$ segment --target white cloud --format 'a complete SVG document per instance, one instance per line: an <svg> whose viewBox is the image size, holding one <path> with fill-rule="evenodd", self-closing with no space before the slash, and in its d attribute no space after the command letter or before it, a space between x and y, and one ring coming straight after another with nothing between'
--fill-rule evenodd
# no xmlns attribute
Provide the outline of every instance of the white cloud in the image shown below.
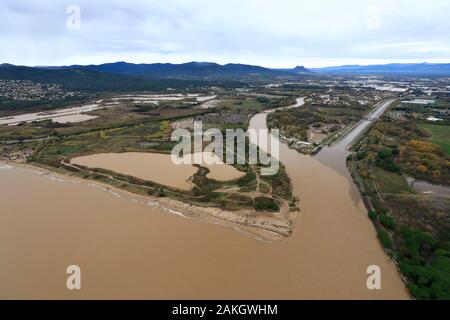
<svg viewBox="0 0 450 320"><path fill-rule="evenodd" d="M192 60L249 63L281 67L310 64L314 65L344 61L397 61L403 59L432 60L450 58L449 48L450 20L447 15L450 10L450 0L436 0L429 2L418 0L340 0L307 0L233 0L221 1L199 0L148 0L144 1L132 0L125 1L113 0L62 0L1 0L0 5L0 62L35 65L52 64L97 63L123 60L133 62L183 62ZM82 20L80 30L67 30L66 25L66 8L73 3L80 7Z"/></svg>
<svg viewBox="0 0 450 320"><path fill-rule="evenodd" d="M373 6L368 8L369 14L366 25L369 30L378 30L382 28L381 14L381 10L379 7Z"/></svg>

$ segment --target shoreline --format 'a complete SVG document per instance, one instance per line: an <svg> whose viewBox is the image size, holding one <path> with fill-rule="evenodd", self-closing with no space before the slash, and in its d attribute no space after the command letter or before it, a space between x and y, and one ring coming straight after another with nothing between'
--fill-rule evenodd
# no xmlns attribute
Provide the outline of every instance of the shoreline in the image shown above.
<svg viewBox="0 0 450 320"><path fill-rule="evenodd" d="M74 175L60 173L46 168L30 164L0 160L0 164L14 168L19 168L33 171L37 173L65 181L76 183L83 183L89 186L98 187L103 191L122 198L129 201L136 201L140 204L152 207L157 207L164 211L189 219L194 219L206 223L215 224L240 231L249 235L259 241L268 242L279 241L289 237L292 233L296 218L297 213L289 212L289 208L281 208L279 213L275 216L270 216L250 209L231 211L219 208L197 206L177 200L165 197L156 197L140 195L96 180L84 179ZM288 220L283 218L283 216L290 216Z"/></svg>

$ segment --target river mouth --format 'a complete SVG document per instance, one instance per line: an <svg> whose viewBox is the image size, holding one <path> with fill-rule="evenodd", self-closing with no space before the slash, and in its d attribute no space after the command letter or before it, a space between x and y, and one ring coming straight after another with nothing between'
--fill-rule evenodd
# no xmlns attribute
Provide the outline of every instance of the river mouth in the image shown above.
<svg viewBox="0 0 450 320"><path fill-rule="evenodd" d="M409 294L394 263L383 250L377 238L375 229L368 217L366 208L346 166L346 157L351 143L370 125L372 120L361 120L351 132L331 147L325 148L315 156L306 155L289 148L286 144L280 143L280 159L293 183L294 193L300 200L301 214L294 232L293 236L303 244L307 243L314 244L314 249L304 247L301 255L314 259L318 259L317 264L327 263L334 266L336 279L333 285L347 286L347 290L356 290L357 286L352 287L350 278L347 283L342 282L342 274L357 274L364 266L375 265L379 266L383 271L384 276L389 278L390 294L396 295L398 299L409 299ZM267 129L267 117L269 112L258 114L251 119L249 129ZM387 109L392 101L388 101L369 114L379 116ZM338 252L346 252L344 256L339 256ZM298 107L303 104L298 104L292 107Z"/></svg>
<svg viewBox="0 0 450 320"><path fill-rule="evenodd" d="M143 198L125 199L109 191L70 179L51 179L46 175L23 169L5 166L0 172L0 201L3 209L0 214L0 288L0 298L43 299L293 299L408 299L409 295L394 265L381 248L361 200L356 202L351 198L352 182L332 168L312 157L303 155L282 144L280 152L282 161L292 181L295 195L299 197L301 212L294 232L290 237L278 242L265 243L219 225L202 223L194 219L184 219ZM82 271L82 290L76 292L65 289L67 265L78 264ZM382 274L382 290L367 289L367 268L372 265L380 266ZM261 113L251 119L250 128L265 127L267 114Z"/></svg>

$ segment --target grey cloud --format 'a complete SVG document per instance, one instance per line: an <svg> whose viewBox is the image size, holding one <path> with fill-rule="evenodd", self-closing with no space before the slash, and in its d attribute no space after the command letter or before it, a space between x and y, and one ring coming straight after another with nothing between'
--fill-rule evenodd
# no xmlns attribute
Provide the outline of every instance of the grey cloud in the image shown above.
<svg viewBox="0 0 450 320"><path fill-rule="evenodd" d="M254 63L272 66L291 66L295 64L326 64L337 59L348 61L376 60L397 61L404 59L417 60L450 59L449 45L450 21L447 16L450 9L450 1L389 0L369 1L347 0L340 1L324 0L309 1L289 0L268 1L244 0L213 1L203 0L178 1L174 0L122 1L115 0L33 1L3 0L0 4L2 15L0 22L0 61L19 64L38 65L82 63L96 63L123 60L134 62L209 60L220 62L233 62ZM81 30L68 30L65 25L67 17L66 9L71 3L80 6L82 15ZM380 15L373 21L369 21L375 9Z"/></svg>

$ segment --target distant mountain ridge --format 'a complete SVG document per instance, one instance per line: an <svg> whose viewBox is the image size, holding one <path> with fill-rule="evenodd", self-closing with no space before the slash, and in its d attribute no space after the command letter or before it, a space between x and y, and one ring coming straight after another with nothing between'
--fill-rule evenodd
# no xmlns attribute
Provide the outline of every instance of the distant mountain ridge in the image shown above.
<svg viewBox="0 0 450 320"><path fill-rule="evenodd" d="M43 83L52 83L62 85L64 88L72 90L95 91L143 91L164 90L168 88L175 88L182 89L211 84L211 82L192 80L164 79L148 79L126 75L94 71L82 68L41 67L36 67L16 66L8 64L0 64L0 79L13 80L26 80ZM221 82L220 84L226 86L234 84L227 82Z"/></svg>
<svg viewBox="0 0 450 320"><path fill-rule="evenodd" d="M97 65L77 65L57 67L48 67L54 69L79 69L99 72L125 75L156 79L236 79L247 77L271 77L298 76L315 74L370 75L400 76L405 75L450 77L450 63L397 63L373 65L348 65L318 68L306 68L303 66L297 66L291 69L287 68L267 68L255 65L239 64L232 63L223 65L210 62L191 62L179 64L163 63L138 64L123 62L117 62Z"/></svg>
<svg viewBox="0 0 450 320"><path fill-rule="evenodd" d="M231 87L240 86L260 80L271 81L282 79L295 80L306 76L325 75L371 75L394 76L421 76L450 77L450 64L434 64L430 63L371 65L366 66L354 65L308 69L300 65L291 69L272 69L259 66L242 64L227 64L223 65L209 62L193 62L178 64L165 63L137 64L122 62L96 65L44 66L35 67L19 66L5 63L0 65L0 79L19 80L28 80L36 82L60 84L69 89L91 91L124 91L163 90L169 88L187 88L213 85Z"/></svg>
<svg viewBox="0 0 450 320"><path fill-rule="evenodd" d="M178 64L164 63L142 64L138 64L123 62L116 62L97 65L87 65L85 66L77 65L57 67L46 67L50 69L77 69L125 75L143 77L141 78L164 79L216 79L248 77L262 77L267 76L271 77L282 76L291 76L299 73L308 71L303 67L297 67L293 69L272 69L259 66L242 64L233 64L233 63L222 65L216 63L206 62L193 62Z"/></svg>
<svg viewBox="0 0 450 320"><path fill-rule="evenodd" d="M161 63L147 64L136 64L124 62L116 62L97 65L45 66L30 67L7 64L0 64L0 79L19 80L28 80L37 82L62 84L65 88L76 90L97 91L163 90L169 88L185 88L209 85L230 86L241 86L256 79L273 79L279 77L294 77L306 72L304 67L297 67L293 69L271 69L257 66L242 64L229 64L223 65L207 62L192 62L180 64Z"/></svg>
<svg viewBox="0 0 450 320"><path fill-rule="evenodd" d="M310 70L317 73L326 74L340 74L363 75L377 75L394 76L392 75L428 76L445 77L450 76L450 63L408 63L404 64L400 63L390 63L392 64L376 65L348 65L319 68L311 68Z"/></svg>

